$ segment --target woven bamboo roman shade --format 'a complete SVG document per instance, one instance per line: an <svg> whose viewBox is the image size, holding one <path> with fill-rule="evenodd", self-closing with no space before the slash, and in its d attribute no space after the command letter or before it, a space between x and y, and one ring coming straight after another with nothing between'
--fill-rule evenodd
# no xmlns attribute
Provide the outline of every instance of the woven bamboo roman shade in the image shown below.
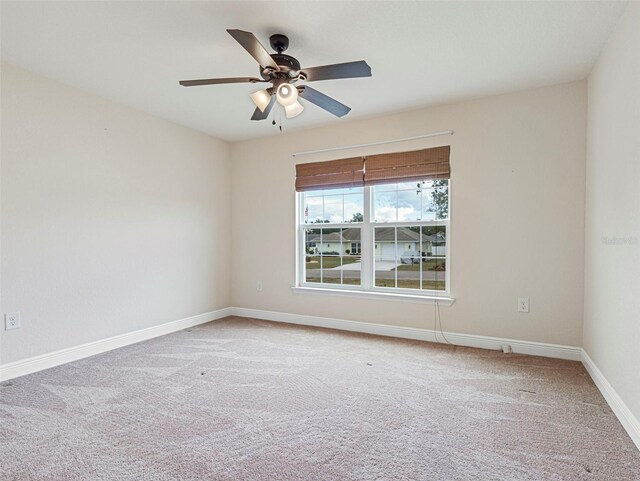
<svg viewBox="0 0 640 481"><path fill-rule="evenodd" d="M300 164L296 164L296 192L332 188L360 187L364 185L364 160L361 156L356 158L352 158L329 161Z"/></svg>
<svg viewBox="0 0 640 481"><path fill-rule="evenodd" d="M445 179L450 178L450 145L440 147L404 152L382 154L367 156L365 164L365 185L410 181Z"/></svg>

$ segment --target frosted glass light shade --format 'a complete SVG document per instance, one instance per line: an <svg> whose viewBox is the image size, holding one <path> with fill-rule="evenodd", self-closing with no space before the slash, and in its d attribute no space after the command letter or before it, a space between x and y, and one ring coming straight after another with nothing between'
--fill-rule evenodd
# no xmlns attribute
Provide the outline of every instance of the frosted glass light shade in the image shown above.
<svg viewBox="0 0 640 481"><path fill-rule="evenodd" d="M291 105L297 101L298 97L298 92L296 87L286 83L279 86L276 95L277 100L281 105L285 107Z"/></svg>
<svg viewBox="0 0 640 481"><path fill-rule="evenodd" d="M265 90L260 90L251 94L250 93L250 97L254 103L261 112L264 112L270 102L270 94Z"/></svg>
<svg viewBox="0 0 640 481"><path fill-rule="evenodd" d="M300 102L296 100L297 101L293 103L284 107L285 109L286 116L287 118L291 118L295 117L301 113L304 109L304 107Z"/></svg>

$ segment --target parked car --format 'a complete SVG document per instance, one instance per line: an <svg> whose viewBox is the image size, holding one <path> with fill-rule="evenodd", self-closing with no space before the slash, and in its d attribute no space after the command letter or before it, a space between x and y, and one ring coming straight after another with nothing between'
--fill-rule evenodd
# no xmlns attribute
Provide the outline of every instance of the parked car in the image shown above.
<svg viewBox="0 0 640 481"><path fill-rule="evenodd" d="M420 252L418 251L413 250L409 250L404 252L403 252L400 258L401 264L419 264L420 262Z"/></svg>

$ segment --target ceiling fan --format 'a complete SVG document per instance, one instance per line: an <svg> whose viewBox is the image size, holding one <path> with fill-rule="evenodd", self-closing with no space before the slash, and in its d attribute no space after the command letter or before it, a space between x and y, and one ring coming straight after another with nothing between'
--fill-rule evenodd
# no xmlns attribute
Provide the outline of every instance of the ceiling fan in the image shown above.
<svg viewBox="0 0 640 481"><path fill-rule="evenodd" d="M299 97L316 105L338 117L346 115L351 109L347 106L309 86L298 86L292 85L299 81L309 82L323 80L365 77L371 77L371 69L365 60L307 68L301 68L299 61L293 57L283 53L289 47L289 39L285 35L275 34L270 37L270 45L277 53L270 54L252 33L235 29L226 30L259 64L261 78L251 77L243 77L189 80L179 81L180 85L187 87L192 86L237 83L272 83L271 87L254 92L250 96L257 107L250 120L263 120L267 118L276 101L284 107L287 118L297 117L305 108L299 101Z"/></svg>

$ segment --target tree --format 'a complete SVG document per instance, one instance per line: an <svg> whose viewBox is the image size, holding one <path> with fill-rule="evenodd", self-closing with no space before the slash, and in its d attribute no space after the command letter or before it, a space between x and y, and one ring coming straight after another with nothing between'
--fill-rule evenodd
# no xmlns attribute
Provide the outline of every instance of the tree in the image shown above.
<svg viewBox="0 0 640 481"><path fill-rule="evenodd" d="M436 219L445 219L448 217L449 199L448 180L433 180L433 189L431 193L432 199L435 206L434 210L436 215Z"/></svg>
<svg viewBox="0 0 640 481"><path fill-rule="evenodd" d="M309 234L320 234L321 230L322 229L308 229L306 232ZM310 223L313 224L318 224L325 223L329 223L329 220L326 220L318 219Z"/></svg>
<svg viewBox="0 0 640 481"><path fill-rule="evenodd" d="M362 213L354 213L352 217L351 222L363 222L364 218Z"/></svg>

